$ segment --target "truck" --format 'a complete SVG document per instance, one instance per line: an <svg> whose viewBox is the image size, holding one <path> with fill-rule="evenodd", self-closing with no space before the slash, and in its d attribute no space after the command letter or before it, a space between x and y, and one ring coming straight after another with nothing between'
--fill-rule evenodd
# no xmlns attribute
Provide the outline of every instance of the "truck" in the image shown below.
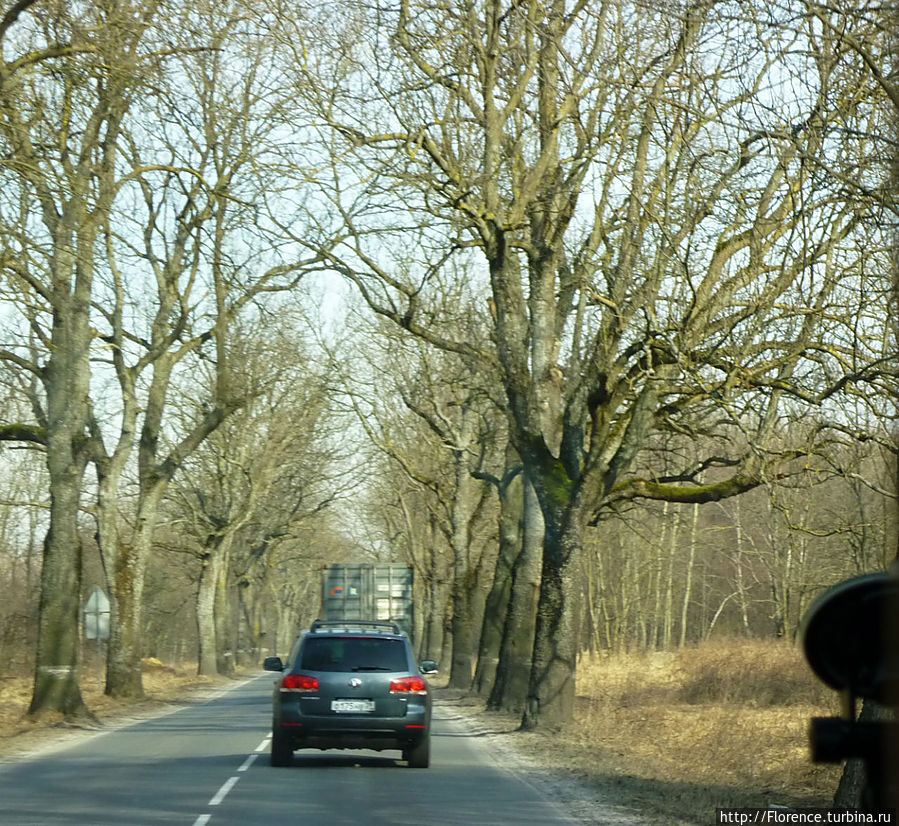
<svg viewBox="0 0 899 826"><path fill-rule="evenodd" d="M342 620L374 620L395 622L411 639L414 628L413 597L413 567L404 563L380 562L362 562L358 563L337 563L325 565L322 571L322 598L320 618L327 621Z"/></svg>

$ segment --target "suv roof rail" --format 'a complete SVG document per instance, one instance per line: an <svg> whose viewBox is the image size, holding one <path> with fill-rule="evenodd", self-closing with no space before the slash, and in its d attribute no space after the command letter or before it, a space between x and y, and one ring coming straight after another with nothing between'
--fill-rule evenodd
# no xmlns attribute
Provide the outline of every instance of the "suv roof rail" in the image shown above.
<svg viewBox="0 0 899 826"><path fill-rule="evenodd" d="M387 621L371 620L315 620L310 627L310 632L315 633L326 630L335 631L350 631L367 630L397 634L400 635L404 633L396 623Z"/></svg>

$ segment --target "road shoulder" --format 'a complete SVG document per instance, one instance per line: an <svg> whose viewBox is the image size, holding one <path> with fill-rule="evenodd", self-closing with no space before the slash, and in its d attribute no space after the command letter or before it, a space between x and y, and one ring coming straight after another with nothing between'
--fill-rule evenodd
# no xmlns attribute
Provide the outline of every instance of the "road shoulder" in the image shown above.
<svg viewBox="0 0 899 826"><path fill-rule="evenodd" d="M556 804L578 823L611 826L694 826L694 822L671 817L629 796L628 784L615 782L611 777L608 783L601 783L579 776L576 765L566 769L553 759L553 745L551 736L534 732L522 732L518 730L520 719L517 715L485 711L483 701L450 689L436 689L435 700L442 719L470 735L479 748L500 768L514 774Z"/></svg>

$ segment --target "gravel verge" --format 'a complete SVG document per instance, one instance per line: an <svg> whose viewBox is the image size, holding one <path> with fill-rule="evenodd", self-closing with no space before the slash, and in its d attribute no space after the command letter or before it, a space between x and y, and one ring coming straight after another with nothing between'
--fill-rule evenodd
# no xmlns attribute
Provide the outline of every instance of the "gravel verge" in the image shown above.
<svg viewBox="0 0 899 826"><path fill-rule="evenodd" d="M482 701L472 699L460 692L439 688L435 693L442 719L447 719L456 727L476 737L483 748L501 768L514 774L554 802L577 823L610 826L695 826L699 821L688 821L664 814L651 806L640 805L645 802L630 796L626 785L612 780L602 783L579 776L578 766L558 765L565 760L563 755L554 749L551 735L540 733L526 733L518 731L519 717L512 715L484 711Z"/></svg>

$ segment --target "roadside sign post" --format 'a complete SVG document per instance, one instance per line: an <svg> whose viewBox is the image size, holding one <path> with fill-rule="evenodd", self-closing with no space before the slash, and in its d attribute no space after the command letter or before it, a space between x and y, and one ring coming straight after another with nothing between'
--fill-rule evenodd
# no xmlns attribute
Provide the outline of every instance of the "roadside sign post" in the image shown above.
<svg viewBox="0 0 899 826"><path fill-rule="evenodd" d="M96 640L99 664L99 681L102 686L104 671L104 666L102 652L102 643L110 638L110 602L108 597L99 586L95 586L83 609L84 617L84 633L85 639Z"/></svg>

